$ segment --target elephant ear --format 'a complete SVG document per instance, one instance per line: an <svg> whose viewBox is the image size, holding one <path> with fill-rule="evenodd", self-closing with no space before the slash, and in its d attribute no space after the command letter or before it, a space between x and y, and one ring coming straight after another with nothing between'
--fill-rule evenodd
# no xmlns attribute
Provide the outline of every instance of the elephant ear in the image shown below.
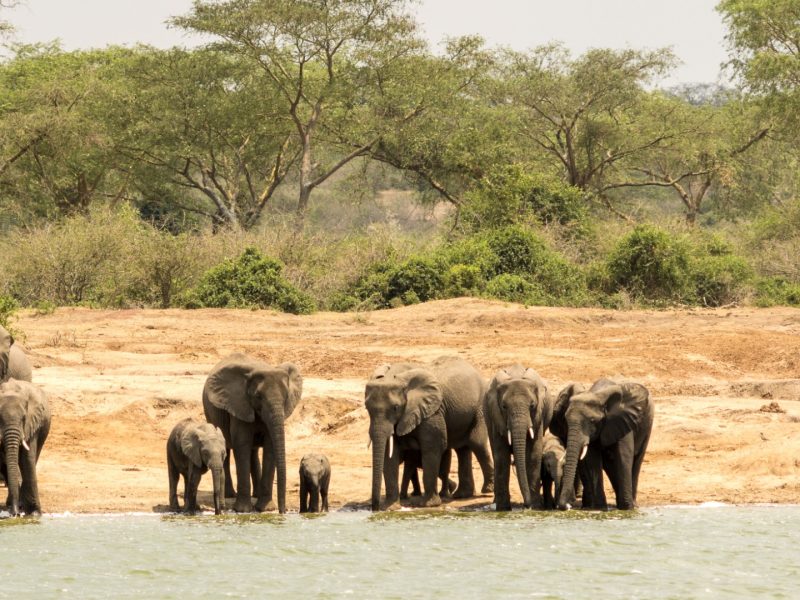
<svg viewBox="0 0 800 600"><path fill-rule="evenodd" d="M383 364L375 369L370 379L381 379L385 378L387 374L391 367L391 364Z"/></svg>
<svg viewBox="0 0 800 600"><path fill-rule="evenodd" d="M280 365L281 369L285 370L288 376L288 392L284 400L284 417L288 418L292 413L301 399L302 392L303 380L298 368L293 363L284 363Z"/></svg>
<svg viewBox="0 0 800 600"><path fill-rule="evenodd" d="M239 420L251 423L255 421L255 412L248 395L248 386L250 378L256 366L243 355L233 355L215 367L206 382L206 390L209 401L216 407L226 411Z"/></svg>
<svg viewBox="0 0 800 600"><path fill-rule="evenodd" d="M484 396L484 408L486 421L487 425L491 431L502 432L504 425L504 419L500 410L499 402L500 400L498 388L502 382L508 380L509 376L505 370L501 369L494 375Z"/></svg>
<svg viewBox="0 0 800 600"><path fill-rule="evenodd" d="M26 410L25 421L23 429L23 435L25 440L30 441L42 427L46 424L49 419L49 408L46 396L43 390L32 385L34 384L24 383L24 392L26 399Z"/></svg>
<svg viewBox="0 0 800 600"><path fill-rule="evenodd" d="M196 467L200 468L203 467L201 453L201 441L197 427L188 427L182 434L180 442L182 451Z"/></svg>
<svg viewBox="0 0 800 600"><path fill-rule="evenodd" d="M547 385L538 373L533 368L527 368L523 374L523 378L532 382L536 391L537 400L541 414L543 429L546 431L552 419L553 405L548 390Z"/></svg>
<svg viewBox="0 0 800 600"><path fill-rule="evenodd" d="M442 407L442 391L439 384L427 369L412 369L401 374L406 381L405 390L407 401L405 409L396 427L396 433L401 436L410 433L424 420L436 413Z"/></svg>
<svg viewBox="0 0 800 600"><path fill-rule="evenodd" d="M9 363L9 357L10 349L14 341L13 336L4 328L0 325L0 381L4 381L8 377Z"/></svg>
<svg viewBox="0 0 800 600"><path fill-rule="evenodd" d="M595 393L598 398L605 401L606 409L606 417L600 437L601 445L608 446L618 442L623 437L636 428L640 424L649 400L649 394L646 388L638 384L623 384L608 386Z"/></svg>
<svg viewBox="0 0 800 600"><path fill-rule="evenodd" d="M559 393L552 407L552 414L549 427L551 432L561 440L562 444L566 444L567 440L568 428L566 420L566 412L572 397L585 391L585 387L579 383L570 383Z"/></svg>

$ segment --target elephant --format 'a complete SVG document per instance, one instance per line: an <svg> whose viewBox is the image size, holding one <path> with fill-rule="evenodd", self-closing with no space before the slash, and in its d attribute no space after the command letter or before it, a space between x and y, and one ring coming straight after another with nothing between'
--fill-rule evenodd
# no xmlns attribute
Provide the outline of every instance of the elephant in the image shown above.
<svg viewBox="0 0 800 600"><path fill-rule="evenodd" d="M328 511L328 493L331 474L331 466L327 457L319 454L307 454L302 457L299 469L300 491L300 513L310 512L315 513ZM320 507L320 496L322 503Z"/></svg>
<svg viewBox="0 0 800 600"><path fill-rule="evenodd" d="M566 458L566 451L560 440L548 430L544 437L541 474L544 509L555 509L563 480L563 469ZM578 476L572 483L577 497L582 493L582 485Z"/></svg>
<svg viewBox="0 0 800 600"><path fill-rule="evenodd" d="M525 508L543 508L540 490L541 469L544 433L549 425L552 414L552 401L545 382L534 369L517 364L497 371L490 383L484 398L484 412L488 429L495 469L495 502L497 511L506 511L511 509L509 486L511 459L513 455L517 477Z"/></svg>
<svg viewBox="0 0 800 600"><path fill-rule="evenodd" d="M483 473L483 494L493 491L494 477L486 429L481 410L481 401L486 385L482 376L468 362L456 357L439 357L427 365L406 363L387 364L378 368L366 384L365 403L370 419L370 438L372 445L372 484L371 507L374 512L380 509L381 477L386 484L386 507L394 507L399 501L398 476L400 452L395 452L395 440L399 446L398 450L419 450L423 473L423 495L421 504L425 506L439 506L442 498L436 492L436 480L440 470L443 452L455 448L458 459L458 487L452 495L457 498L472 497L475 491L470 455L475 453Z"/></svg>
<svg viewBox="0 0 800 600"><path fill-rule="evenodd" d="M402 451L401 460L403 467L402 480L399 499L407 499L409 484L413 487L412 496L421 496L421 491L418 473L418 469L422 468L421 453L417 450L408 449ZM447 450L442 456L440 466L439 477L441 481L441 489L440 496L450 498L457 487L456 482L449 478L452 456L451 450Z"/></svg>
<svg viewBox="0 0 800 600"><path fill-rule="evenodd" d="M180 476L184 478L184 510L189 513L197 512L197 491L202 475L211 470L213 485L214 511L217 515L221 514L224 507L224 493L225 485L224 462L227 455L225 438L221 429L209 423L199 422L187 417L176 424L169 435L167 443L167 460L169 480L169 501L170 509L177 512L179 508L177 493L177 487Z"/></svg>
<svg viewBox="0 0 800 600"><path fill-rule="evenodd" d="M18 345L14 343L14 338L6 329L0 326L0 383L11 378L23 381L32 382L32 371L30 363L27 357L23 351Z"/></svg>
<svg viewBox="0 0 800 600"><path fill-rule="evenodd" d="M41 513L36 468L40 454L48 435L51 423L51 415L46 395L39 387L27 381L10 379L0 384L0 436L2 444L0 454L3 472L8 488L7 508L13 517L23 513L36 515Z"/></svg>
<svg viewBox="0 0 800 600"><path fill-rule="evenodd" d="M617 508L624 510L635 508L640 470L652 430L654 414L654 408L647 389L638 383L616 383L608 379L600 379L587 391L579 384L570 384L561 391L557 399L550 428L566 447L566 458L563 472L565 481L572 481L578 470L583 486L582 508L608 510L603 484L603 470L607 474L614 490ZM562 485L556 506L562 510L570 509L574 500L574 490L569 486Z"/></svg>
<svg viewBox="0 0 800 600"><path fill-rule="evenodd" d="M282 515L286 510L286 457L284 421L292 414L302 395L302 378L296 366L290 363L272 366L244 354L236 353L225 358L214 366L206 381L203 392L203 406L207 421L220 428L224 435L227 448L232 449L237 471L236 499L233 508L237 512L275 510L275 505L272 498L274 477L277 469L278 510ZM264 462L257 491L255 508L251 503L251 461L258 445L264 446ZM229 460L226 460L225 478L230 478Z"/></svg>

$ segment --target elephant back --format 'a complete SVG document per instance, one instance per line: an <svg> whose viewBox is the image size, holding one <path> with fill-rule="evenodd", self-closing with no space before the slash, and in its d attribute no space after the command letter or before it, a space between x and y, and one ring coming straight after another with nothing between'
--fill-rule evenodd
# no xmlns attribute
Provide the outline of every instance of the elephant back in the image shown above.
<svg viewBox="0 0 800 600"><path fill-rule="evenodd" d="M9 356L8 377L23 381L32 382L32 368L29 360L22 349L16 343L10 347Z"/></svg>
<svg viewBox="0 0 800 600"><path fill-rule="evenodd" d="M470 431L483 420L483 397L487 388L487 384L484 378L469 362L457 357L440 357L432 362L430 367L442 390L442 400L444 415L448 431L448 438L454 443L468 436Z"/></svg>

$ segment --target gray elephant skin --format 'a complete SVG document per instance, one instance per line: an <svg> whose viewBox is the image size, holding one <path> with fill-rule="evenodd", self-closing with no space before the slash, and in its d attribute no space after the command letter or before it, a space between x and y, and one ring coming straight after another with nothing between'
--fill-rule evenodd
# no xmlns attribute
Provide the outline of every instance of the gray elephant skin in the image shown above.
<svg viewBox="0 0 800 600"><path fill-rule="evenodd" d="M440 470L443 452L454 448L458 459L458 486L453 495L458 498L472 497L475 492L471 461L473 451L483 471L483 493L492 492L494 477L485 424L482 416L481 401L486 388L483 378L469 363L457 357L441 357L428 364L395 363L379 367L366 384L365 403L370 419L369 433L372 446L372 485L371 506L374 511L380 509L381 478L386 484L386 507L391 507L399 501L398 474L402 450L419 450L423 473L423 494L421 505L436 506L442 503L436 491L436 480Z"/></svg>
<svg viewBox="0 0 800 600"><path fill-rule="evenodd" d="M0 384L0 434L2 446L2 469L8 488L7 508L13 517L22 513L38 515L41 511L36 470L36 466L51 426L51 415L46 396L40 388L29 382L11 379Z"/></svg>
<svg viewBox="0 0 800 600"><path fill-rule="evenodd" d="M418 472L422 467L421 453L417 450L409 449L402 450L400 459L403 464L403 469L401 486L400 491L400 500L409 498L408 490L410 485L412 488L412 496L422 496ZM439 478L441 482L440 496L446 498L452 497L453 492L457 489L457 483L449 478L452 458L452 450L446 450L441 459L439 473Z"/></svg>
<svg viewBox="0 0 800 600"><path fill-rule="evenodd" d="M177 512L179 508L177 488L180 477L184 478L184 510L189 513L198 511L197 498L197 491L202 476L210 470L212 474L214 509L215 514L220 515L224 507L224 493L225 485L224 462L227 455L225 439L222 430L209 423L198 422L189 417L177 423L172 430L167 440L167 459L169 482L169 501L170 509Z"/></svg>
<svg viewBox="0 0 800 600"><path fill-rule="evenodd" d="M544 437L541 475L544 509L556 509L556 500L560 494L563 478L563 470L566 459L566 451L560 440L548 430ZM579 477L572 482L577 496L580 495L582 488Z"/></svg>
<svg viewBox="0 0 800 600"><path fill-rule="evenodd" d="M495 469L495 502L497 511L511 510L509 485L511 460L513 454L517 478L525 507L532 508L542 508L543 504L540 492L541 469L544 433L549 425L552 414L552 402L547 390L547 385L534 369L517 364L498 370L491 381L484 399L484 408Z"/></svg>
<svg viewBox="0 0 800 600"><path fill-rule="evenodd" d="M250 479L251 459L258 444L264 444L264 461L256 496L255 511L273 510L275 505L272 499L274 477L277 470L278 510L282 515L286 510L286 458L284 422L292 414L302 395L302 378L298 369L288 362L274 367L240 352L221 360L212 370L203 389L203 404L206 420L222 429L228 449L232 449L237 471L236 499L233 508L237 512L252 512ZM230 478L229 461L226 461L225 478Z"/></svg>
<svg viewBox="0 0 800 600"><path fill-rule="evenodd" d="M331 475L331 466L327 457L320 454L307 454L302 457L299 469L299 475L300 513L315 513L328 511L328 494Z"/></svg>
<svg viewBox="0 0 800 600"><path fill-rule="evenodd" d="M32 371L30 363L28 359L20 347L15 343L12 335L4 328L0 325L0 382L5 381L11 378L28 382L32 381Z"/></svg>
<svg viewBox="0 0 800 600"><path fill-rule="evenodd" d="M636 383L617 383L607 379L600 379L587 391L579 384L569 384L558 396L550 429L565 444L566 454L563 476L566 481L571 481L578 471L583 487L583 508L604 510L608 509L603 482L603 471L608 475L615 494L617 509L635 509L640 470L652 430L654 414L653 404L646 387ZM556 506L563 510L569 509L574 501L574 492L571 486L563 485Z"/></svg>

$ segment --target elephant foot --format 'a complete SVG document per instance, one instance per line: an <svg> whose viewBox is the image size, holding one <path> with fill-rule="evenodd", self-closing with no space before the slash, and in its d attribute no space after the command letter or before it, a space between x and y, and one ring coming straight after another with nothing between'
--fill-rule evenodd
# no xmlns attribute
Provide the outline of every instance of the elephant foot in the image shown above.
<svg viewBox="0 0 800 600"><path fill-rule="evenodd" d="M496 511L499 512L506 512L511 511L511 505L510 501L506 502L497 502L496 505Z"/></svg>
<svg viewBox="0 0 800 600"><path fill-rule="evenodd" d="M494 493L494 482L489 481L491 482L485 482L481 490L482 495L483 494L489 494Z"/></svg>
<svg viewBox="0 0 800 600"><path fill-rule="evenodd" d="M238 513L248 513L253 511L253 508L249 498L242 499L237 497L235 504L234 502L233 510Z"/></svg>
<svg viewBox="0 0 800 600"><path fill-rule="evenodd" d="M435 494L428 498L424 498L422 502L421 501L421 506L426 507L434 507L441 506L442 502L441 498Z"/></svg>
<svg viewBox="0 0 800 600"><path fill-rule="evenodd" d="M388 503L384 506L382 510L389 511L395 511L400 510L403 508L399 501L393 501L395 502Z"/></svg>
<svg viewBox="0 0 800 600"><path fill-rule="evenodd" d="M180 508L177 502L175 503L170 503L169 508L170 511L175 512L179 512L180 510Z"/></svg>
<svg viewBox="0 0 800 600"><path fill-rule="evenodd" d="M256 502L255 507L256 512L269 512L276 511L278 507L275 502L271 499L261 499Z"/></svg>
<svg viewBox="0 0 800 600"><path fill-rule="evenodd" d="M470 498L474 496L474 489L468 488L467 487L459 486L453 494L453 498L457 499L461 499Z"/></svg>

